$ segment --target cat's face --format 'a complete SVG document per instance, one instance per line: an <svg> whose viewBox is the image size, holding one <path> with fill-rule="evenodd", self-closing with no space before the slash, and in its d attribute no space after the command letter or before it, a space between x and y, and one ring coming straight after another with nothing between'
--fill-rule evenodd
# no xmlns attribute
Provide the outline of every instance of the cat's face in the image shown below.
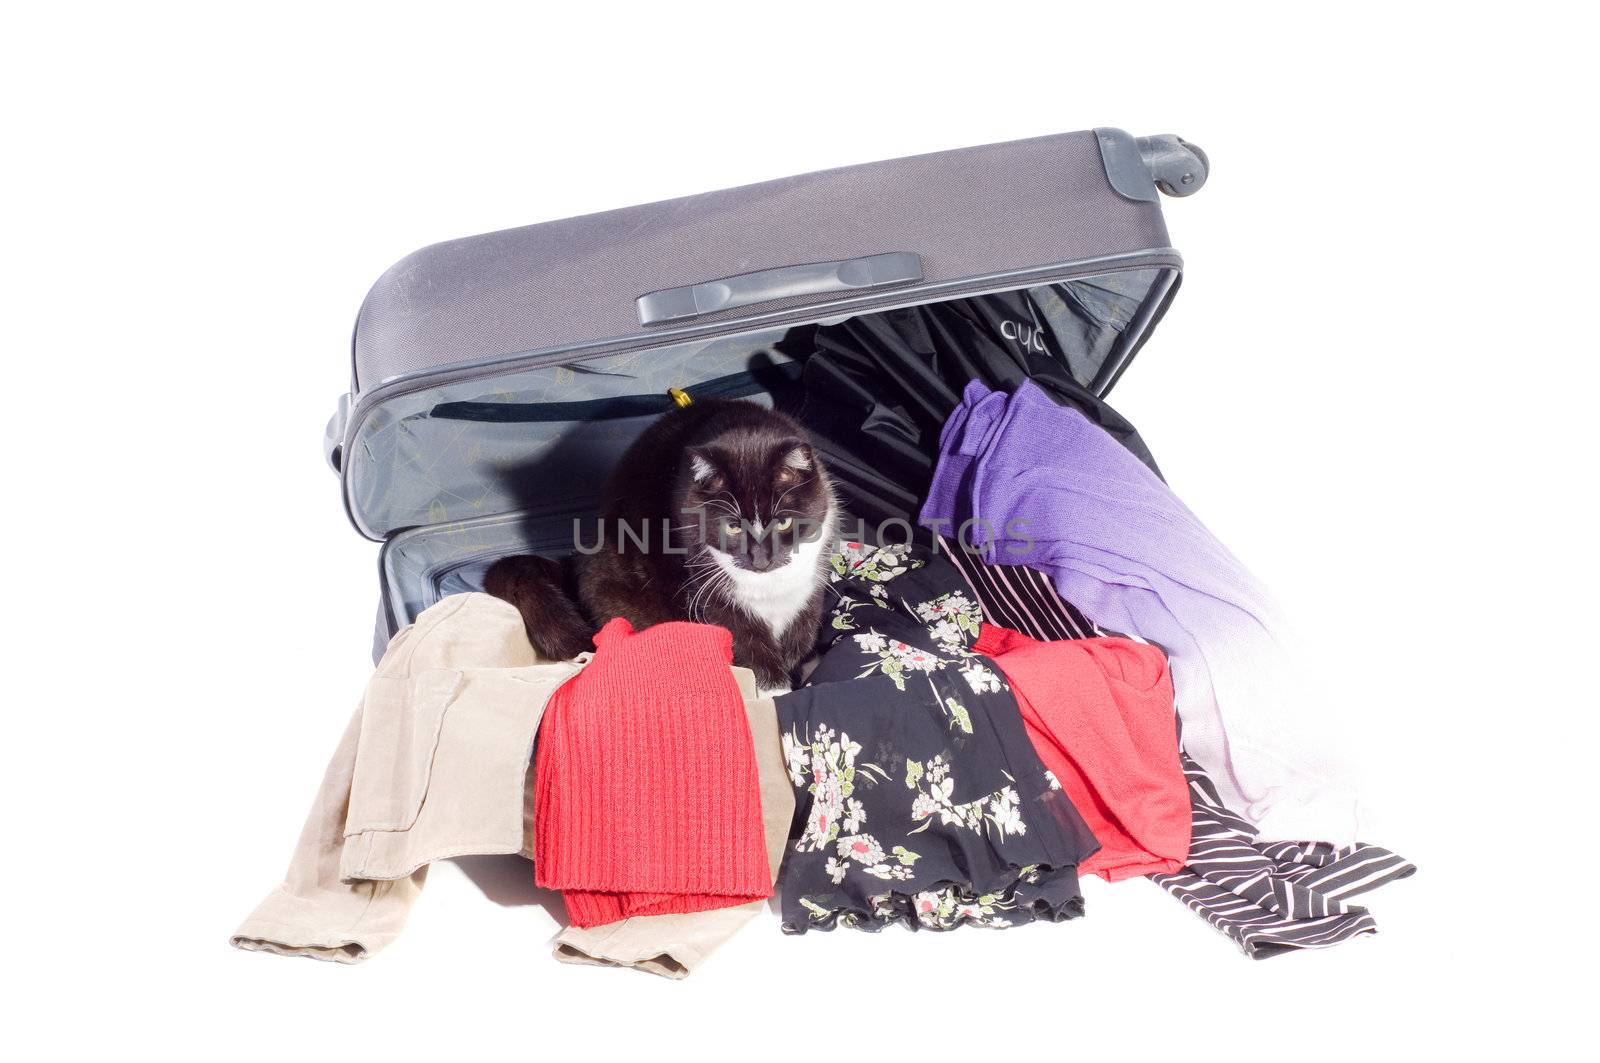
<svg viewBox="0 0 1600 1063"><path fill-rule="evenodd" d="M687 451L680 477L679 511L694 528L685 530L738 568L758 573L774 571L788 564L801 544L814 542L823 535L833 497L824 470L808 442L790 433L743 429L729 432Z"/></svg>

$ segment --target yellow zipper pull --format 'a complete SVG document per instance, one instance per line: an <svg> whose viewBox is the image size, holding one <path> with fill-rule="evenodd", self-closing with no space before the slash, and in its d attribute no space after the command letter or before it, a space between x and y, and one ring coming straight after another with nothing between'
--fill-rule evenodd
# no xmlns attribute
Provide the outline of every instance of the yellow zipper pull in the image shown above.
<svg viewBox="0 0 1600 1063"><path fill-rule="evenodd" d="M686 408L692 405L693 401L690 395L685 391L675 387L670 387L667 392L679 408Z"/></svg>

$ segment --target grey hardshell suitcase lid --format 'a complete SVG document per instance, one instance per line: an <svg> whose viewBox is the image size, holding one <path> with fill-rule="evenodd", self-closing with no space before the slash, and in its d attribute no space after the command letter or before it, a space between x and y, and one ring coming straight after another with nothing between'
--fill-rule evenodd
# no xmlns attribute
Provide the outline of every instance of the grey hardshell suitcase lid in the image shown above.
<svg viewBox="0 0 1600 1063"><path fill-rule="evenodd" d="M1177 288L1183 261L1169 243L1156 190L1184 196L1203 186L1209 162L1200 150L1171 135L1136 139L1118 129L1098 129L860 165L441 243L410 254L379 278L360 309L353 342L352 386L327 427L326 454L341 478L346 510L359 532L383 543L377 645L444 594L475 588L489 562L512 552L570 550L572 518L593 511L606 470L669 400L667 389L768 400L766 380L797 378L800 364L776 352L789 329L888 309L1025 289L1040 307L1058 350L1079 383L1104 396L1147 337Z"/></svg>

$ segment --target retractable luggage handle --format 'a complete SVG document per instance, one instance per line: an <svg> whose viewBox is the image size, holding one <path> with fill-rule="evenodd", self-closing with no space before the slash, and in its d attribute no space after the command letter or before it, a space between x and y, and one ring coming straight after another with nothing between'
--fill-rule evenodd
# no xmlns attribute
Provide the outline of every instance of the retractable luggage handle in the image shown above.
<svg viewBox="0 0 1600 1063"><path fill-rule="evenodd" d="M686 319L752 304L793 297L876 288L921 281L924 277L920 255L908 252L894 252L844 260L777 267L649 293L635 300L641 324L649 325Z"/></svg>

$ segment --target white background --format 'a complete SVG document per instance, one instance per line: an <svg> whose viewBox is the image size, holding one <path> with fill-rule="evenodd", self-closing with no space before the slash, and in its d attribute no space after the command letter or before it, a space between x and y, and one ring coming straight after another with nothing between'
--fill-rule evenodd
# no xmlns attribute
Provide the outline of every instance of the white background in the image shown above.
<svg viewBox="0 0 1600 1063"><path fill-rule="evenodd" d="M178 1058L405 1058L636 1051L670 1057L1017 1058L1397 1057L1402 1051L1555 1047L1573 1036L1592 999L1595 907L1594 218L1593 34L1556 5L1439 6L1135 5L883 5L589 5L578 15L466 4L35 5L4 20L3 113L6 548L14 578L5 625L5 1041L37 1058L84 1046ZM1334 715L1317 723L1359 766L1380 842L1416 860L1421 873L1370 897L1382 933L1330 951L1254 963L1152 885L1087 883L1088 919L1001 932L780 935L774 916L752 925L685 983L555 964L545 945L558 925L509 865L496 904L453 864L439 867L396 946L356 969L236 952L225 937L281 874L311 795L367 673L377 549L348 528L319 448L322 426L346 380L350 321L370 281L405 252L442 239L833 166L1098 125L1183 134L1211 153L1211 184L1164 209L1188 265L1183 292L1115 396L1191 506L1278 591L1318 649Z"/></svg>

